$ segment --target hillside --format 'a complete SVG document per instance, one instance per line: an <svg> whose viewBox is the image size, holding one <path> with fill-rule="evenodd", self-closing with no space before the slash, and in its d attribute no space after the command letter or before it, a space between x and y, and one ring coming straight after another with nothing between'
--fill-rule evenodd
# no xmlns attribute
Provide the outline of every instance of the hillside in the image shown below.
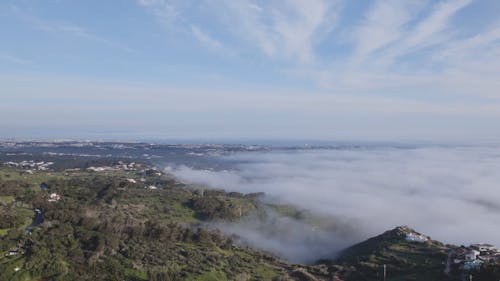
<svg viewBox="0 0 500 281"><path fill-rule="evenodd" d="M11 169L2 169L0 173L0 186L3 210L12 216L1 216L2 234L0 241L0 280L273 280L285 277L289 280L303 280L304 276L311 276L318 270L304 266L289 264L273 256L233 244L231 239L217 231L205 229L203 225L205 221L218 220L233 220L256 208L258 204L256 196L212 190L203 192L191 187L180 184L162 173L143 171L118 171L96 172L81 171L63 172L36 172L31 174ZM28 230L26 226L34 215L33 209L40 209L43 213L43 223ZM7 223L12 217L19 217L19 222ZM60 198L52 200L51 194L57 194ZM39 188L42 183L48 185L47 189Z"/></svg>
<svg viewBox="0 0 500 281"><path fill-rule="evenodd" d="M423 281L462 280L471 278L484 281L491 280L498 280L500 276L500 259L484 260L480 257L474 261L481 265L476 269L467 269L466 262L462 256L476 247L472 245L468 247L462 246L446 245L405 226L400 226L343 250L336 260L323 262L330 265L330 271L345 280L385 280L389 281L408 280ZM489 258L492 253L485 253Z"/></svg>
<svg viewBox="0 0 500 281"><path fill-rule="evenodd" d="M425 242L419 242L407 241L406 238L409 233L417 233L413 230L406 227L398 227L394 229L355 245L343 251L335 262L339 265L338 269L340 274L347 280L382 280L385 265L387 280L447 280L447 276L444 273L444 266L443 264L447 257L447 253L450 248L437 241L429 240Z"/></svg>

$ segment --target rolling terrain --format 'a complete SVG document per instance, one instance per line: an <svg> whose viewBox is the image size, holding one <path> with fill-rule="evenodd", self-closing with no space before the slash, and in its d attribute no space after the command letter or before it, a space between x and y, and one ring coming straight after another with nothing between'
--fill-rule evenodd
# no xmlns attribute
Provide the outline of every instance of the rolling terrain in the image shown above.
<svg viewBox="0 0 500 281"><path fill-rule="evenodd" d="M274 213L313 229L330 228L350 234L349 226L341 222L326 218L291 205L282 205L262 200L263 193L246 194L208 188L204 186L184 183L167 173L157 170L147 161L133 162L125 157L49 156L54 165L46 165L49 161L41 156L30 162L25 160L34 155L25 155L22 160L20 152L4 160L0 170L0 280L269 280L462 280L471 276L476 280L496 280L500 277L498 260L484 261L478 268L466 269L465 262L452 262L470 249L466 247L442 244L408 227L397 227L382 234L346 248L339 253L332 252L329 257L306 264L293 263L266 249L256 249L241 241L240 237L218 230L219 225L237 225L242 222L253 223L266 228L265 232L286 237L288 233L275 224ZM416 241L407 237L418 237Z"/></svg>

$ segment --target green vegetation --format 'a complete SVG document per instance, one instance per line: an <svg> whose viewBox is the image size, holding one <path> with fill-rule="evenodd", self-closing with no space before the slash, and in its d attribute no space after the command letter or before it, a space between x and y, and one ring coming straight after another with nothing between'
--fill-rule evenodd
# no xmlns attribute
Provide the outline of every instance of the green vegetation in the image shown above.
<svg viewBox="0 0 500 281"><path fill-rule="evenodd" d="M221 191L207 191L202 193L177 186L171 178L150 173L123 171L97 173L89 172L36 172L32 174L24 174L10 169L0 171L1 179L0 232L0 280L208 280L271 280L287 274L300 266L292 266L273 257L247 248L234 245L230 239L219 232L202 228L204 221L215 220L235 220L258 207L257 197ZM24 230L34 217L33 208L43 210L44 222L33 229L31 234ZM55 202L48 202L49 193L58 193L62 200ZM43 182L49 186L49 190L40 190L39 185ZM159 189L146 189L152 184Z"/></svg>
<svg viewBox="0 0 500 281"><path fill-rule="evenodd" d="M9 204L14 202L15 200L14 196L0 196L0 204L5 205Z"/></svg>
<svg viewBox="0 0 500 281"><path fill-rule="evenodd" d="M388 281L409 280L423 281L428 280L452 280L454 279L444 274L444 262L450 247L438 242L430 240L422 243L406 241L405 238L407 233L415 231L405 227L399 227L397 228L353 246L345 250L336 262L339 264L338 271L348 280L381 280L380 277L383 276L383 269L385 264Z"/></svg>

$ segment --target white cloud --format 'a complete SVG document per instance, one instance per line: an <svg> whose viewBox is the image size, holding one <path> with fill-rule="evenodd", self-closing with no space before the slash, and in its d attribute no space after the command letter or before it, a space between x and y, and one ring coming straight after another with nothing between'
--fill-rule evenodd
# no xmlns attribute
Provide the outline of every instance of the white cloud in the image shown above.
<svg viewBox="0 0 500 281"><path fill-rule="evenodd" d="M425 8L424 2L405 2L397 1L396 3L381 1L370 11L369 18L372 16L373 20L367 22L366 31L360 34L362 44L357 48L362 50L367 48L371 51L375 48L385 47L385 49L372 58L372 62L380 62L390 66L401 62L400 57L434 45L445 44L451 41L456 41L452 39L453 32L450 32L450 21L456 13L470 4L473 0L450 0L437 3L432 6L431 11L420 19L415 19ZM370 50L370 42L375 42L372 48Z"/></svg>
<svg viewBox="0 0 500 281"><path fill-rule="evenodd" d="M451 18L459 11L471 3L473 0L449 0L444 2L437 4L429 16L417 24L415 30L404 44L405 47L411 49L429 45L439 39L438 37L442 37L446 38L443 33L449 25Z"/></svg>
<svg viewBox="0 0 500 281"><path fill-rule="evenodd" d="M181 17L180 13L176 7L177 2L173 1L165 0L137 0L138 4L149 9L161 22L165 24L170 25L174 23Z"/></svg>
<svg viewBox="0 0 500 281"><path fill-rule="evenodd" d="M139 4L151 10L156 17L192 36L208 48L214 49L223 46L225 51L219 54L246 54L257 50L272 63L284 62L287 67L283 72L293 79L305 79L314 81L319 87L333 91L337 94L383 94L388 93L406 96L408 91L416 98L422 93L437 95L480 96L499 99L495 76L500 65L498 57L498 31L495 26L489 30L480 29L474 34L462 34L460 25L453 19L471 4L473 0L413 1L376 1L367 9L360 21L352 17L346 21L343 8L350 4L343 1L327 1L323 0L305 1L300 0L286 1L258 1L246 0L238 1L220 0L196 2L168 0L139 0ZM350 51L343 55L336 54L340 46L351 43ZM217 34L216 40L211 34Z"/></svg>
<svg viewBox="0 0 500 281"><path fill-rule="evenodd" d="M269 1L259 6L250 1L221 1L223 8L235 16L229 18L234 32L245 39L248 43L256 45L263 53L272 58L283 57L299 63L312 63L315 59L315 47L324 36L334 28L337 17L338 5L337 1L327 1L319 0L309 1L296 0L284 2Z"/></svg>
<svg viewBox="0 0 500 281"><path fill-rule="evenodd" d="M452 25L452 19L463 9L467 8L471 1L467 0L443 1L428 6L428 2L398 2L382 1L378 2L368 11L365 19L354 30L350 38L354 44L352 54L328 64L317 67L304 68L284 71L296 76L314 80L319 85L337 93L352 94L367 93L418 97L422 95L467 97L479 97L499 99L498 87L500 83L496 77L500 66L500 48L498 22L487 28L482 28L471 34L461 34L460 25Z"/></svg>
<svg viewBox="0 0 500 281"><path fill-rule="evenodd" d="M386 1L380 0L375 2L373 7L369 10L361 25L356 28L352 36L354 41L356 42L355 57L354 59L355 63L359 63L372 53L398 40L403 36L409 22L415 17L417 13L422 7L413 1Z"/></svg>
<svg viewBox="0 0 500 281"><path fill-rule="evenodd" d="M232 34L231 37L257 49L270 58L280 58L299 63L309 63L314 61L316 44L332 29L336 20L337 5L333 1L317 0L309 1L301 0L285 1L268 1L258 4L251 0L235 1L222 0L195 2L199 5L194 5L190 2L185 2L161 0L139 0L139 4L147 8L161 21L171 27L175 26L184 31L188 31L199 40L205 42L211 48L215 45L224 43L209 37L206 29L201 30L202 22L197 16L192 16L194 9L200 9L201 13L211 18L211 23L223 30Z"/></svg>
<svg viewBox="0 0 500 281"><path fill-rule="evenodd" d="M209 47L215 49L219 48L223 45L220 42L214 39L209 35L196 26L192 25L191 28L191 30L193 34L200 42Z"/></svg>
<svg viewBox="0 0 500 281"><path fill-rule="evenodd" d="M500 22L497 22L490 28L471 37L463 39L455 40L446 45L446 47L436 52L433 57L439 60L448 60L452 62L477 59L478 54L482 54L482 57L488 57L490 61L492 57L495 59L494 52L500 50Z"/></svg>
<svg viewBox="0 0 500 281"><path fill-rule="evenodd" d="M453 39L454 33L450 26L450 22L457 12L464 8L472 2L472 0L450 0L439 2L433 6L430 12L425 16L411 25L406 25L404 32L400 35L398 40L384 50L374 61L379 62L391 66L402 62L401 57L412 54L423 49L439 45L448 45L456 40ZM410 9L414 17L418 12L424 7L420 5Z"/></svg>

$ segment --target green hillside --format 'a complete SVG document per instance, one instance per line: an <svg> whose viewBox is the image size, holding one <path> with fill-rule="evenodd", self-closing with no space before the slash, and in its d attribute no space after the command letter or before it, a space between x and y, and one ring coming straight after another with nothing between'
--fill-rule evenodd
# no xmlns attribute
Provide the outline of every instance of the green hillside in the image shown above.
<svg viewBox="0 0 500 281"><path fill-rule="evenodd" d="M406 241L406 234L416 232L406 227L399 227L367 240L351 247L342 252L336 263L342 265L341 270L347 280L382 280L385 264L386 280L428 280L446 280L447 276L444 273L444 262L447 257L447 252L451 249L439 242L430 240L422 243Z"/></svg>
<svg viewBox="0 0 500 281"><path fill-rule="evenodd" d="M181 185L168 176L145 172L123 171L97 173L91 172L37 172L32 175L21 175L19 170L1 170L0 193L2 200L0 204L12 217L0 216L0 225L5 225L0 236L0 280L276 280L303 280L303 276L312 276L304 266L289 264L274 257L251 249L234 245L230 238L218 232L203 227L205 221L221 220L232 221L259 207L258 196L212 190L201 192L195 187ZM44 221L29 232L25 230L24 218L31 220L34 216L34 207L43 211ZM51 192L62 197L59 201L49 202ZM21 213L25 215L16 223L12 223L12 218ZM41 190L38 186L43 182L51 187L47 190ZM7 255L15 249L15 254Z"/></svg>

